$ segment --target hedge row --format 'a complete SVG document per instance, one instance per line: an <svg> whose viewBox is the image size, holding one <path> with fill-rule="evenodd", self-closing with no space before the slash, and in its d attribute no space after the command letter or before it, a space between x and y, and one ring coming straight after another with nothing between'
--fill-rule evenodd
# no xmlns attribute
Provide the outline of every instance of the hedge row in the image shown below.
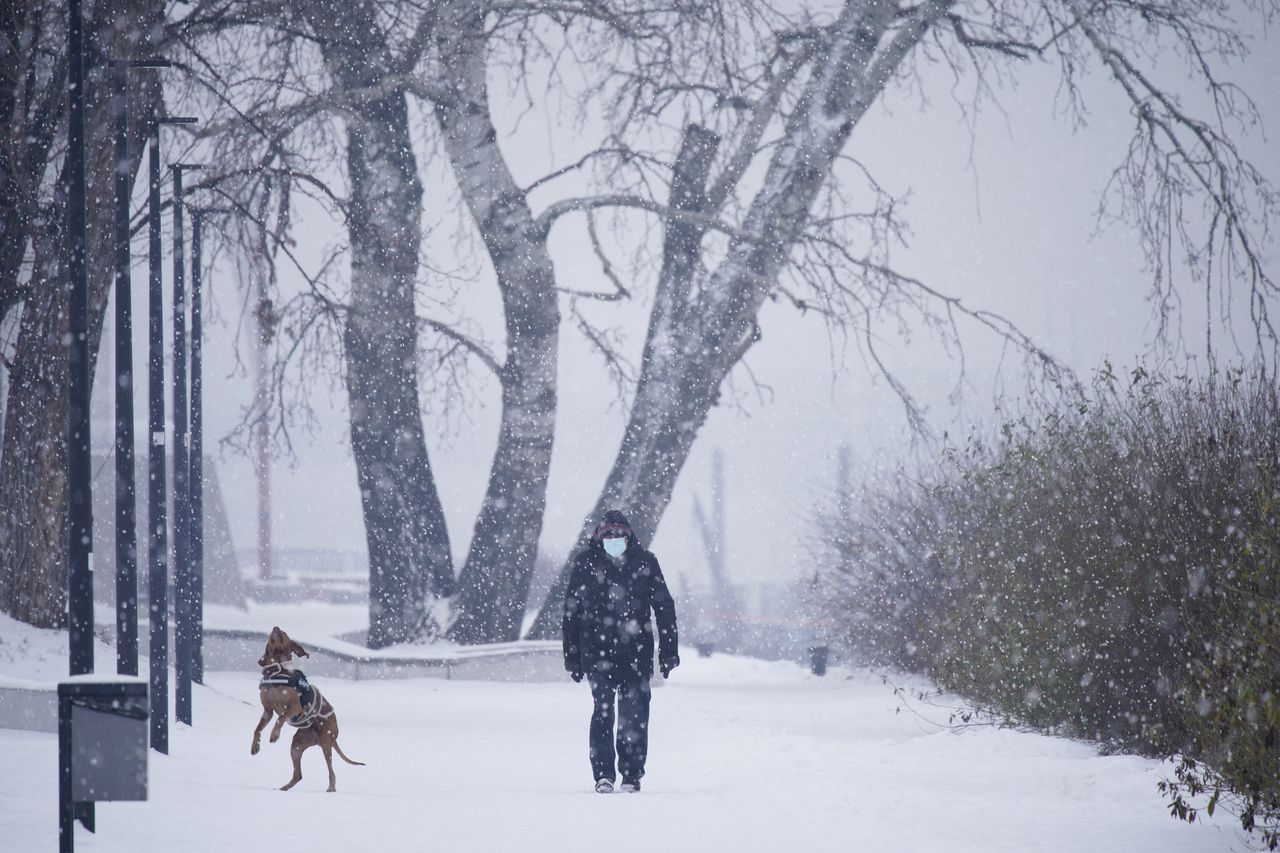
<svg viewBox="0 0 1280 853"><path fill-rule="evenodd" d="M1233 804L1247 827L1257 824L1274 850L1280 799L1280 408L1271 377L1236 372L1204 379L1156 377L1139 368L1122 378L1107 367L1072 405L1044 406L1004 424L998 435L947 448L923 473L899 472L829 504L819 516L823 601L844 642L869 660L927 674L941 686L1042 730L1101 741L1114 748L1186 759L1167 787L1173 814L1194 820L1196 807Z"/></svg>

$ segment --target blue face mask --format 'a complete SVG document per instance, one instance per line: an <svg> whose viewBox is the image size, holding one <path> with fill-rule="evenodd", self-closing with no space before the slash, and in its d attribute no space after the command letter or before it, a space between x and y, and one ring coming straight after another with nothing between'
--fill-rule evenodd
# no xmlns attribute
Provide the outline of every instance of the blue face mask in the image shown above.
<svg viewBox="0 0 1280 853"><path fill-rule="evenodd" d="M626 549L628 541L624 538L607 538L602 540L602 545L607 554L612 557L618 557L622 556Z"/></svg>

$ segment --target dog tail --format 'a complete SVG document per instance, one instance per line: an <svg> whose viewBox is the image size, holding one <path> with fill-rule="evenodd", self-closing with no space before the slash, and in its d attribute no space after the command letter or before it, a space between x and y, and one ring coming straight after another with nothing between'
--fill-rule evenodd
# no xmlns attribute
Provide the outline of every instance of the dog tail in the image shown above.
<svg viewBox="0 0 1280 853"><path fill-rule="evenodd" d="M343 760L352 765L362 766L366 766L364 762L354 761L344 754L336 739L333 744L334 749Z"/></svg>

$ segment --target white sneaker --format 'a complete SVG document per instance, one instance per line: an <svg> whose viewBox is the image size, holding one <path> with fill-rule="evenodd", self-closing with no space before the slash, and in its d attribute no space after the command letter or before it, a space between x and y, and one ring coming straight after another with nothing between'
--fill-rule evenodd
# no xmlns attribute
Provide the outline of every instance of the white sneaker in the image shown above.
<svg viewBox="0 0 1280 853"><path fill-rule="evenodd" d="M612 793L614 790L614 785L612 781L608 779L601 779L596 782L595 791L602 794Z"/></svg>
<svg viewBox="0 0 1280 853"><path fill-rule="evenodd" d="M623 781L619 789L623 792L630 793L638 793L640 790L640 782L638 781Z"/></svg>

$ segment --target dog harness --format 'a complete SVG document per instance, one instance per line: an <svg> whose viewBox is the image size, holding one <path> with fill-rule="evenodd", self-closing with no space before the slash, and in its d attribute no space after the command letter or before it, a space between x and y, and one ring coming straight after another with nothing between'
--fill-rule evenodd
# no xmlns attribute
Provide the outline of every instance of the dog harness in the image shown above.
<svg viewBox="0 0 1280 853"><path fill-rule="evenodd" d="M318 720L325 720L333 716L334 710L323 697L318 689L311 686L302 671L286 669L282 663L273 663L263 669L259 687L289 687L299 692L299 699L303 711L285 721L293 727L303 728Z"/></svg>
<svg viewBox="0 0 1280 853"><path fill-rule="evenodd" d="M310 688L309 701L303 701L303 711L299 714L286 720L289 725L300 728L307 727L318 720L323 721L333 716L334 712L333 708L322 696L318 689Z"/></svg>

